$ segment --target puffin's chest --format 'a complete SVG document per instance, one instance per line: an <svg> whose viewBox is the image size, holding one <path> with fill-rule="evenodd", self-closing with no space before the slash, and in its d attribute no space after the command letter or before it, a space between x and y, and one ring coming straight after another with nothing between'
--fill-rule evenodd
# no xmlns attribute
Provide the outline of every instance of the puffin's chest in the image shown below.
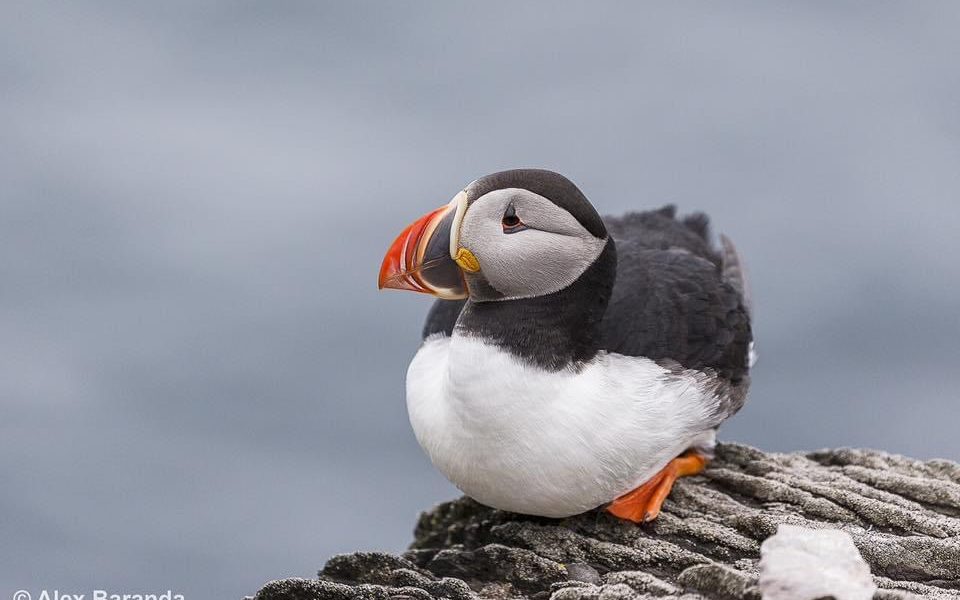
<svg viewBox="0 0 960 600"><path fill-rule="evenodd" d="M417 438L436 466L458 487L481 502L507 510L547 516L562 516L590 510L639 485L689 445L691 436L704 430L690 421L690 405L660 367L646 359L603 354L579 370L550 372L525 364L512 355L475 338L456 336L427 339L409 367L407 381L407 408Z"/></svg>

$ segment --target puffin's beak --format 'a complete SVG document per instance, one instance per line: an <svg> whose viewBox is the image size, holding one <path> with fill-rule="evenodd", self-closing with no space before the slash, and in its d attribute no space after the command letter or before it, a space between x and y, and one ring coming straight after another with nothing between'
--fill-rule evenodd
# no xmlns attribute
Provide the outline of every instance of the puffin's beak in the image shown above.
<svg viewBox="0 0 960 600"><path fill-rule="evenodd" d="M465 205L465 200L459 195L447 205L429 213L408 226L394 241L384 257L379 274L378 287L415 291L430 294L443 299L462 299L468 296L463 272L451 255L451 247L455 247L459 224Z"/></svg>

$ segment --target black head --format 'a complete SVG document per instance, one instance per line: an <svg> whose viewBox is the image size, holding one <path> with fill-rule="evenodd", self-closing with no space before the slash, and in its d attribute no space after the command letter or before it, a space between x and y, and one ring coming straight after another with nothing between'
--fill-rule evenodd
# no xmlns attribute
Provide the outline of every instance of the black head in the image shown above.
<svg viewBox="0 0 960 600"><path fill-rule="evenodd" d="M477 270L465 269L470 298L475 301L487 301L545 296L565 288L577 280L600 255L607 243L607 231L600 216L577 186L561 174L539 169L518 169L491 174L472 183L464 190L466 206L458 232L457 244L475 259Z"/></svg>
<svg viewBox="0 0 960 600"><path fill-rule="evenodd" d="M540 169L517 169L492 174L476 180L455 196L449 204L425 216L406 229L395 241L381 267L380 286L427 292L445 298L469 297L476 302L540 297L550 295L571 285L598 259L608 243L607 231L600 216L577 186L560 174Z"/></svg>

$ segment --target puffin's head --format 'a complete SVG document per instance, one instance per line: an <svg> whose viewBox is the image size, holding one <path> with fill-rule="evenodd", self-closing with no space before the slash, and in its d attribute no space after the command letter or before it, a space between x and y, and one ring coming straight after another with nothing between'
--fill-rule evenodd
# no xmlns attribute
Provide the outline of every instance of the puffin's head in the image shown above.
<svg viewBox="0 0 960 600"><path fill-rule="evenodd" d="M547 170L517 169L488 175L470 184L446 205L417 220L401 233L388 250L380 270L379 287L418 291L446 299L470 298L476 302L542 296L562 290L578 279L599 256L607 243L607 231L600 216L579 189L562 175Z"/></svg>

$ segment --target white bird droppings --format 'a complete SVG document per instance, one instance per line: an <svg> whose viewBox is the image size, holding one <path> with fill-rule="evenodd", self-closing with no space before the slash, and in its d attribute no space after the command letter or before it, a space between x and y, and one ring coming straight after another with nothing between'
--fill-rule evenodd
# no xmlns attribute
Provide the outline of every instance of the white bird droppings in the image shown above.
<svg viewBox="0 0 960 600"><path fill-rule="evenodd" d="M764 600L810 600L831 596L839 600L870 600L876 590L868 567L848 534L836 529L810 529L792 525L780 525L776 534L765 540L761 546L760 575L759 584Z"/></svg>

